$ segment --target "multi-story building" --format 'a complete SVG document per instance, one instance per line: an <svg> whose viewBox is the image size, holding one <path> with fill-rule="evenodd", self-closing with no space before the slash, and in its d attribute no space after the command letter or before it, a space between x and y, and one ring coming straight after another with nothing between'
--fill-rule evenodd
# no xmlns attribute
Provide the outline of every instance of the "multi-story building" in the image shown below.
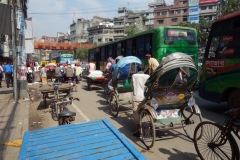
<svg viewBox="0 0 240 160"><path fill-rule="evenodd" d="M88 41L88 34L89 34L87 30L89 27L93 27L94 26L99 25L99 23L103 21L108 20L108 19L96 16L94 16L92 20L86 20L82 18L78 19L77 19L76 23L74 20L73 22L70 26L70 42L73 43L87 43Z"/></svg>
<svg viewBox="0 0 240 160"><path fill-rule="evenodd" d="M126 36L125 31L125 17L128 11L126 7L120 7L122 8L118 8L118 16L113 18L114 27L113 25L114 33L114 40L116 40L120 38L124 38L122 37Z"/></svg>
<svg viewBox="0 0 240 160"><path fill-rule="evenodd" d="M164 4L161 6L154 9L154 19L155 19L154 23L154 27L160 26L175 25L176 25L181 22L185 22L189 19L187 18L188 14L188 0L174 0L174 4L172 5L166 6L168 5Z"/></svg>
<svg viewBox="0 0 240 160"><path fill-rule="evenodd" d="M56 37L44 36L46 35L42 36L42 38L41 39L45 42L56 42Z"/></svg>
<svg viewBox="0 0 240 160"><path fill-rule="evenodd" d="M201 16L206 19L208 20L212 20L216 19L218 14L220 10L219 7L220 7L219 4L220 6L219 0L199 0L199 14L200 18Z"/></svg>
<svg viewBox="0 0 240 160"><path fill-rule="evenodd" d="M114 34L113 23L109 22L101 22L99 25L91 27L90 26L87 30L89 34L88 37L88 42L91 43L96 43L98 45L100 44L109 42L114 40Z"/></svg>

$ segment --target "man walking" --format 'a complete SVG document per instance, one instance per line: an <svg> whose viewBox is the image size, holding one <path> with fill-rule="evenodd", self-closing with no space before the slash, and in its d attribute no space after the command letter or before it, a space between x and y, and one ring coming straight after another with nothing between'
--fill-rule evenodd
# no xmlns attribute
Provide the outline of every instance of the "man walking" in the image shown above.
<svg viewBox="0 0 240 160"><path fill-rule="evenodd" d="M149 77L150 76L146 74L145 75L143 71L144 69L144 65L139 65L138 67L138 71L140 71L136 74L133 74L132 77L131 84L133 91L133 96L132 101L133 101L132 105L133 113L133 119L136 125L136 129L135 132L132 133L133 136L140 137L140 125L139 114L138 112L140 108L141 108L144 103L145 98L144 93L145 83Z"/></svg>
<svg viewBox="0 0 240 160"><path fill-rule="evenodd" d="M13 85L13 75L12 77L13 71L13 67L11 66L9 60L5 66L4 67L5 76L7 85L7 88L9 88L10 79L11 81L12 87Z"/></svg>
<svg viewBox="0 0 240 160"><path fill-rule="evenodd" d="M148 74L151 75L156 69L159 65L159 63L155 58L151 58L151 55L149 54L147 54L145 55L148 60ZM146 71L145 69L144 73Z"/></svg>

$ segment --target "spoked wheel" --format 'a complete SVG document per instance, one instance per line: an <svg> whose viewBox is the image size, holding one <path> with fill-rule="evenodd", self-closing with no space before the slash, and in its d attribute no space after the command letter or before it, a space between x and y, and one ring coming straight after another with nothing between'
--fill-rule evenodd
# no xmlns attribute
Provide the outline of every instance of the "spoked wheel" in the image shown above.
<svg viewBox="0 0 240 160"><path fill-rule="evenodd" d="M117 96L113 91L110 95L110 101L109 99L110 103L109 106L110 104L110 112L112 116L117 117L119 112L119 108L118 97Z"/></svg>
<svg viewBox="0 0 240 160"><path fill-rule="evenodd" d="M141 110L140 117L140 123L141 133L142 139L146 147L149 148L153 147L153 146L155 142L156 137L155 128L154 124L153 119L149 112L145 110L143 110L142 112Z"/></svg>
<svg viewBox="0 0 240 160"><path fill-rule="evenodd" d="M59 107L56 103L52 108L52 116L53 120L58 121Z"/></svg>
<svg viewBox="0 0 240 160"><path fill-rule="evenodd" d="M234 140L233 136L229 133L225 135L223 135L224 130L223 127L215 123L209 122L202 122L197 126L195 131L194 134L194 142L195 148L199 156L202 160L235 160L239 159L239 150L235 140Z"/></svg>
<svg viewBox="0 0 240 160"><path fill-rule="evenodd" d="M182 122L183 129L185 133L189 139L193 140L194 132L195 129L198 124L202 122L201 116L200 113L197 113L195 107L199 107L197 106L190 107L187 105L183 108L182 112L182 116L183 114L184 120Z"/></svg>
<svg viewBox="0 0 240 160"><path fill-rule="evenodd" d="M108 84L106 80L104 80L103 85L104 92L107 97L108 95Z"/></svg>

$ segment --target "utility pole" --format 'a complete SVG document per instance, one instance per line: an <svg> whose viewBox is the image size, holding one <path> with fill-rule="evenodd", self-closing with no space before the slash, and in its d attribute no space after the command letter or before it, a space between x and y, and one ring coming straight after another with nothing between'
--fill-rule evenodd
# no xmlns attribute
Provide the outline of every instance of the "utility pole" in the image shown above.
<svg viewBox="0 0 240 160"><path fill-rule="evenodd" d="M16 24L15 21L16 20L15 15L16 11L15 8L15 1L12 2L11 16L12 32L12 46L13 62L13 76L14 92L14 98L17 102L18 98L18 92L17 77L17 61L16 46L15 42L16 38L15 25Z"/></svg>

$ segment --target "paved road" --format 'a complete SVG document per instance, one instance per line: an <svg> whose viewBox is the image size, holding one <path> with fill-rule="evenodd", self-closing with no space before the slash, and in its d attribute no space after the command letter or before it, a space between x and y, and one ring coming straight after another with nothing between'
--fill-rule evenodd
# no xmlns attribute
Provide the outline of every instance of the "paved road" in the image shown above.
<svg viewBox="0 0 240 160"><path fill-rule="evenodd" d="M77 111L76 122L82 122L104 118L107 118L139 151L143 153L145 157L149 160L161 159L162 160L174 160L178 159L185 160L194 160L199 159L194 147L194 145L185 135L182 129L160 132L156 132L158 138L153 148L147 151L141 140L131 135L135 128L133 120L131 118L132 110L127 107L121 107L122 112L120 114L117 118L111 116L108 112L108 105L105 99L102 88L97 87L93 87L93 91L88 91L86 83L84 80L78 85L78 92L74 92L73 95L80 98L82 100L79 102L74 102L72 106L68 106L71 111ZM226 103L220 105L206 101L198 97L198 93L196 92L194 93L197 103L201 109L203 120L207 120L217 122L221 122L225 119L222 113L228 109ZM50 126L56 126L57 122L52 121ZM50 119L50 113L49 116Z"/></svg>

